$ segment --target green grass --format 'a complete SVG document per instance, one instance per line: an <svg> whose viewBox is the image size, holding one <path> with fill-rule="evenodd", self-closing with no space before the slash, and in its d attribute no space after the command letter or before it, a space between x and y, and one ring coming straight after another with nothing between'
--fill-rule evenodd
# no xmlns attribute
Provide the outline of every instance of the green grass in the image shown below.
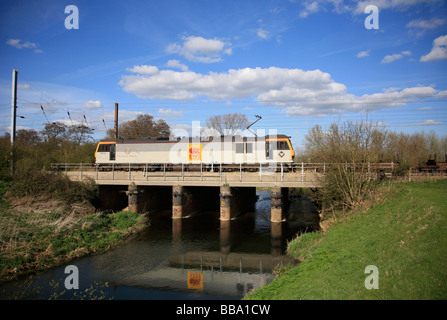
<svg viewBox="0 0 447 320"><path fill-rule="evenodd" d="M304 261L298 266L284 272L270 284L259 289L246 299L361 299L413 299L417 300L430 299L447 299L447 180L394 184L382 190L388 198L384 201L365 210L359 210L346 215L325 234L316 233L304 234L290 243L289 254ZM379 289L365 289L365 268L369 265L377 266L379 273Z"/></svg>
<svg viewBox="0 0 447 320"><path fill-rule="evenodd" d="M147 222L144 216L129 211L110 214L94 214L78 217L74 217L65 213L50 211L37 213L33 212L29 213L19 212L11 210L0 210L0 238L1 242L0 255L0 280L7 280L24 273L42 270L64 263L76 257L106 250L120 243L130 235L145 227Z"/></svg>

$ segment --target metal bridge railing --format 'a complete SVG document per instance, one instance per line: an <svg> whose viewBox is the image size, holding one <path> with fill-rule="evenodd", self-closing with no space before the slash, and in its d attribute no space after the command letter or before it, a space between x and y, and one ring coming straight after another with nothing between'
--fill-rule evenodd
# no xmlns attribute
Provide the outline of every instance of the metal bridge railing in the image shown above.
<svg viewBox="0 0 447 320"><path fill-rule="evenodd" d="M394 168L394 163L361 163L357 164L347 163L342 164L328 163L303 163L282 163L274 164L270 163L246 165L240 164L225 165L219 164L166 164L117 164L97 165L93 163L53 163L50 168L54 171L63 172L72 179L79 180L86 178L97 180L110 180L147 181L151 180L164 181L204 181L225 182L229 181L242 183L243 182L308 182L315 183L325 176L327 170L334 165L343 165L346 170L366 170L369 176L381 171L390 176Z"/></svg>

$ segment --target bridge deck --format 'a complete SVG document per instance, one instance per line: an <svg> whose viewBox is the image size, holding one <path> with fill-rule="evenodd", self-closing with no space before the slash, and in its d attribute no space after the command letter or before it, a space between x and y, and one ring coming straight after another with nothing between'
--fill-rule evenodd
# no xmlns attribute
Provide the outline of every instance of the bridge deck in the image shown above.
<svg viewBox="0 0 447 320"><path fill-rule="evenodd" d="M147 170L147 167L133 167L129 165L128 168L121 167L121 171L112 166L100 169L92 164L53 164L52 169L64 172L71 180L80 181L87 179L91 179L100 185L128 185L132 183L143 186L172 186L176 185L189 186L221 186L244 187L277 187L316 188L321 187L323 181L327 164L309 164L299 163L293 165L293 170L286 171L286 169L279 166L273 169L265 167L259 167L256 172L245 172L241 166L234 166L231 172L225 171L221 168L216 168L217 172L202 170L201 166L196 166L194 171L186 171L182 169L178 171L166 171L162 170L153 172ZM372 172L378 169L392 169L392 164L372 164L367 166Z"/></svg>

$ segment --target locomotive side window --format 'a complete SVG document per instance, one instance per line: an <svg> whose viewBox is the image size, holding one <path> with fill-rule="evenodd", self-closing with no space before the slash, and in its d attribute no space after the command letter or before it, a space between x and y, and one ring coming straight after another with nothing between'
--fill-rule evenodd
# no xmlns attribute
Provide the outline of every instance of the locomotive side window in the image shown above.
<svg viewBox="0 0 447 320"><path fill-rule="evenodd" d="M111 144L109 150L110 148L109 160L115 160L115 156L116 146L115 144Z"/></svg>
<svg viewBox="0 0 447 320"><path fill-rule="evenodd" d="M236 154L243 154L244 152L247 153L253 153L253 143L236 143Z"/></svg>
<svg viewBox="0 0 447 320"><path fill-rule="evenodd" d="M266 155L266 159L273 159L273 148L274 144L268 141L266 141L265 146Z"/></svg>

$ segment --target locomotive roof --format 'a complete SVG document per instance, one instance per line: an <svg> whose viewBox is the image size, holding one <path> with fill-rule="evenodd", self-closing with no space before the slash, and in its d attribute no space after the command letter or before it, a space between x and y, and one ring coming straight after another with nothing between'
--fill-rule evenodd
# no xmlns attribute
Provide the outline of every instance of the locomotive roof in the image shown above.
<svg viewBox="0 0 447 320"><path fill-rule="evenodd" d="M174 140L170 140L169 138L158 138L136 139L125 139L121 140L119 139L104 139L99 142L114 142L119 144L126 143L172 143L189 141L190 142L195 142L199 137L184 137L182 138L178 138ZM283 134L278 134L276 135L267 135L263 137L243 137L238 135L236 136L231 136L209 137L200 137L200 143L201 142L211 142L215 140L220 138L224 141L229 141L226 139L231 139L232 141L241 142L254 141L270 139L278 139L291 138Z"/></svg>

